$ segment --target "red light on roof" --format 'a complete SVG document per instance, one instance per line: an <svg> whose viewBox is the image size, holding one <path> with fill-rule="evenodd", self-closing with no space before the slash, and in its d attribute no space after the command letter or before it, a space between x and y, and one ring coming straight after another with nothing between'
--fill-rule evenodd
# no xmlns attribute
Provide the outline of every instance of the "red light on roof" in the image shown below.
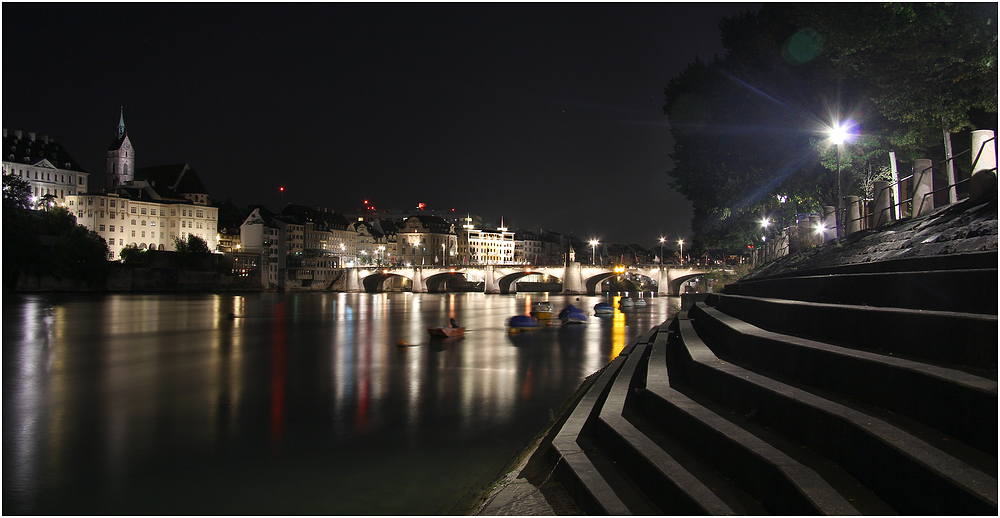
<svg viewBox="0 0 1000 518"><path fill-rule="evenodd" d="M284 191L284 187L282 186L280 186L279 188L280 189L278 190L283 192Z"/></svg>
<svg viewBox="0 0 1000 518"><path fill-rule="evenodd" d="M425 210L426 206L426 203L422 202L421 202L416 206L421 210Z"/></svg>

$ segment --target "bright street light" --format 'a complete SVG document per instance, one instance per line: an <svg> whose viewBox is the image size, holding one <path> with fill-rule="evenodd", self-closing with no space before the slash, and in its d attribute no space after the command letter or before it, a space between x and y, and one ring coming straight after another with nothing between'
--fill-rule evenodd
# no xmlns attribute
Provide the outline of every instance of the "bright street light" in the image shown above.
<svg viewBox="0 0 1000 518"><path fill-rule="evenodd" d="M828 130L829 140L837 146L837 194L835 219L836 223L836 236L839 241L841 236L842 220L842 212L841 163L841 150L843 143L849 139L851 135L846 131L849 127L849 121L842 123L837 123Z"/></svg>
<svg viewBox="0 0 1000 518"><path fill-rule="evenodd" d="M665 240L664 236L659 238L659 239L661 251L660 257L660 261L661 267L664 263L664 260L663 247Z"/></svg>
<svg viewBox="0 0 1000 518"><path fill-rule="evenodd" d="M684 241L685 240L681 239L677 241L680 247L680 259L682 266L684 261L683 250Z"/></svg>
<svg viewBox="0 0 1000 518"><path fill-rule="evenodd" d="M590 240L590 242L589 242L592 247L592 265L596 265L596 246L599 242L596 240Z"/></svg>

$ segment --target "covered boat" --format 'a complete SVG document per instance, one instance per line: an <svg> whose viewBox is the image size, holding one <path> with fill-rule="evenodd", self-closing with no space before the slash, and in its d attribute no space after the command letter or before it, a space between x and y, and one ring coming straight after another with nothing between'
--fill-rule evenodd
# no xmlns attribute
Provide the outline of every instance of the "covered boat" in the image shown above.
<svg viewBox="0 0 1000 518"><path fill-rule="evenodd" d="M619 301L619 308L630 308L634 306L633 300L628 297L621 297Z"/></svg>
<svg viewBox="0 0 1000 518"><path fill-rule="evenodd" d="M587 314L581 309L571 304L570 304L559 313L559 317L564 324L570 324L585 323L588 319Z"/></svg>
<svg viewBox="0 0 1000 518"><path fill-rule="evenodd" d="M646 307L647 303L644 298L636 298L632 299L634 307Z"/></svg>
<svg viewBox="0 0 1000 518"><path fill-rule="evenodd" d="M600 302L594 306L594 311L595 315L610 315L614 313L614 307L611 303L605 302Z"/></svg>
<svg viewBox="0 0 1000 518"><path fill-rule="evenodd" d="M538 319L530 316L520 315L512 316L507 320L506 324L510 333L515 333L521 331L537 329L540 325Z"/></svg>

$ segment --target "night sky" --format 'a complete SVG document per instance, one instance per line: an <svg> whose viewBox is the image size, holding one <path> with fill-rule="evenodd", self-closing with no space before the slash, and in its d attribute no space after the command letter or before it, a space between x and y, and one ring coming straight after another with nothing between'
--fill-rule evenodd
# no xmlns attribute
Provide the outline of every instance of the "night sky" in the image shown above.
<svg viewBox="0 0 1000 518"><path fill-rule="evenodd" d="M139 167L187 162L197 171L214 199L239 204L263 203L276 212L286 202L346 212L358 209L367 198L379 209L410 209L424 201L428 208L480 214L490 223L502 216L509 227L553 230L587 239L654 246L661 235L673 241L690 235L690 205L667 185L672 142L663 109L663 87L697 56L707 60L722 52L717 25L721 17L759 8L759 4L669 3L613 4L88 4L3 3L3 128L47 135L58 142L92 175L92 186L103 186L105 152L115 135L121 106Z"/></svg>

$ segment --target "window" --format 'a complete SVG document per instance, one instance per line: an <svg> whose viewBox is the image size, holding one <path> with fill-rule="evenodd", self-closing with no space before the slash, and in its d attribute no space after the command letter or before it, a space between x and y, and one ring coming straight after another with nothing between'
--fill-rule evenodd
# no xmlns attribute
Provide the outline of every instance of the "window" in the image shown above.
<svg viewBox="0 0 1000 518"><path fill-rule="evenodd" d="M99 225L99 230L100 232L104 232L106 230L105 225Z"/></svg>
<svg viewBox="0 0 1000 518"><path fill-rule="evenodd" d="M165 209L161 208L159 211L159 215L161 216L165 216L166 214L166 213Z"/></svg>
<svg viewBox="0 0 1000 518"><path fill-rule="evenodd" d="M143 215L147 214L147 209L144 207L140 209L140 214L144 214Z"/></svg>
<svg viewBox="0 0 1000 518"><path fill-rule="evenodd" d="M109 231L111 232L115 232L115 225L110 225L109 227Z"/></svg>
<svg viewBox="0 0 1000 518"><path fill-rule="evenodd" d="M115 219L116 217L116 213L114 211L110 211L109 214L110 219Z"/></svg>
<svg viewBox="0 0 1000 518"><path fill-rule="evenodd" d="M196 217L201 218L205 217L204 216L204 211L202 210L197 210L196 213Z"/></svg>
<svg viewBox="0 0 1000 518"><path fill-rule="evenodd" d="M100 206L105 206L105 200L106 199L102 198L100 200Z"/></svg>
<svg viewBox="0 0 1000 518"><path fill-rule="evenodd" d="M136 220L132 219L131 221L131 225L133 225L133 226L137 224Z"/></svg>
<svg viewBox="0 0 1000 518"><path fill-rule="evenodd" d="M141 226L146 226L147 221L146 220L142 220L141 222Z"/></svg>
<svg viewBox="0 0 1000 518"><path fill-rule="evenodd" d="M176 221L171 221L170 223L170 227L175 227L176 225Z"/></svg>
<svg viewBox="0 0 1000 518"><path fill-rule="evenodd" d="M170 212L170 216L175 216L176 214L176 209L171 209Z"/></svg>
<svg viewBox="0 0 1000 518"><path fill-rule="evenodd" d="M110 238L108 244L113 246L115 244L115 240L114 238Z"/></svg>
<svg viewBox="0 0 1000 518"><path fill-rule="evenodd" d="M150 221L150 226L156 226L156 221Z"/></svg>
<svg viewBox="0 0 1000 518"><path fill-rule="evenodd" d="M137 213L137 208L133 206L133 207L130 208L130 213L135 214Z"/></svg>
<svg viewBox="0 0 1000 518"><path fill-rule="evenodd" d="M70 199L68 202L69 207L74 205L74 200Z"/></svg>
<svg viewBox="0 0 1000 518"><path fill-rule="evenodd" d="M87 201L88 201L88 205L93 205L93 198L88 198Z"/></svg>
<svg viewBox="0 0 1000 518"><path fill-rule="evenodd" d="M109 200L109 207L111 208L115 208L116 206L116 200Z"/></svg>
<svg viewBox="0 0 1000 518"><path fill-rule="evenodd" d="M131 232L131 237L135 238L134 237L136 236L136 232L137 231L133 230Z"/></svg>
<svg viewBox="0 0 1000 518"><path fill-rule="evenodd" d="M78 185L83 185L84 183L84 179L83 177L79 177L78 180Z"/></svg>
<svg viewBox="0 0 1000 518"><path fill-rule="evenodd" d="M181 224L182 228L186 228L186 222L182 221Z"/></svg>
<svg viewBox="0 0 1000 518"><path fill-rule="evenodd" d="M146 233L145 231L141 231L141 237L144 238L146 237Z"/></svg>
<svg viewBox="0 0 1000 518"><path fill-rule="evenodd" d="M104 217L104 210L100 210L99 212L99 216L102 220Z"/></svg>

